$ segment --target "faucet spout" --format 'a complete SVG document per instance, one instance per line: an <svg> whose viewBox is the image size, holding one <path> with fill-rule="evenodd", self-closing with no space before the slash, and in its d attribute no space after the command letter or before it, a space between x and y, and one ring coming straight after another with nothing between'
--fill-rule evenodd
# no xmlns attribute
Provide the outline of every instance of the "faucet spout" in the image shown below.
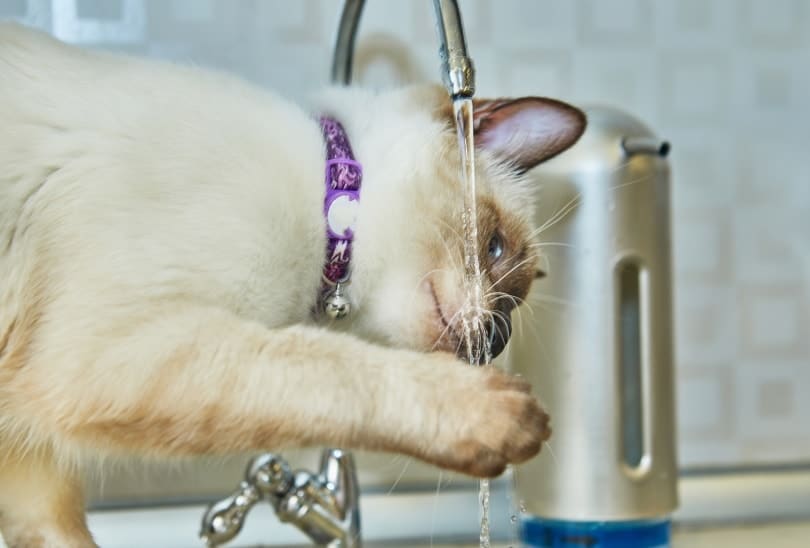
<svg viewBox="0 0 810 548"><path fill-rule="evenodd" d="M475 91L473 62L468 55L461 16L456 0L434 0L437 28L440 44L441 75L446 88L451 98L471 98Z"/></svg>
<svg viewBox="0 0 810 548"><path fill-rule="evenodd" d="M461 16L456 0L433 0L436 18L436 25L440 46L439 50L442 80L451 99L471 98L475 91L473 62L468 55ZM345 0L336 39L331 74L333 83L348 85L351 81L356 35L365 0Z"/></svg>

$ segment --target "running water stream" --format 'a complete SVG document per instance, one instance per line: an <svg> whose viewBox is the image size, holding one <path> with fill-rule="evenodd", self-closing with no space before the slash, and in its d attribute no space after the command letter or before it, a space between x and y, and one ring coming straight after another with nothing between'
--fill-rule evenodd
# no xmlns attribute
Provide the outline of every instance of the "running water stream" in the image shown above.
<svg viewBox="0 0 810 548"><path fill-rule="evenodd" d="M462 317L467 354L470 365L474 366L490 364L491 359L489 344L484 329L485 311L483 300L483 282L479 254L479 246L476 203L476 184L474 164L474 147L473 104L470 98L454 99L454 112L461 159L461 182L464 186L463 222L465 253L465 276L464 281L467 297ZM488 480L481 480L479 487L480 532L479 537L481 548L490 548L489 517L490 486Z"/></svg>

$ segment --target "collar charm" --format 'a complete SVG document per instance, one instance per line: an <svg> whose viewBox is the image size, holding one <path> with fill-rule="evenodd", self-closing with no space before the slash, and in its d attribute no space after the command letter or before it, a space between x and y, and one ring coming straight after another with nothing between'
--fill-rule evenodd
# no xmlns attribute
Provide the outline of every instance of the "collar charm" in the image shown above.
<svg viewBox="0 0 810 548"><path fill-rule="evenodd" d="M322 116L320 122L326 146L326 163L325 176L326 194L324 204L324 216L326 220L327 242L326 261L323 271L320 304L322 310L330 319L339 320L348 316L351 311L351 304L346 294L346 288L350 281L351 270L350 265L360 186L362 179L362 165L354 159L348 137L342 125L334 118Z"/></svg>

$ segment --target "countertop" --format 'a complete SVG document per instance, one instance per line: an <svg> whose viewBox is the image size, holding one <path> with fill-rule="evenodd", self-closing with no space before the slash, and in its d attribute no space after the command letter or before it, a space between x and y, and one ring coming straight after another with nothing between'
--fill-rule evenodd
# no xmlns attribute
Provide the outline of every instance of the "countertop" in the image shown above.
<svg viewBox="0 0 810 548"><path fill-rule="evenodd" d="M748 548L802 548L810 546L810 522L798 523L776 523L753 525L741 525L723 528L709 528L675 529L673 536L673 548L717 548L721 547Z"/></svg>
<svg viewBox="0 0 810 548"><path fill-rule="evenodd" d="M671 548L805 548L810 546L810 522L790 522L714 527L686 528L675 528ZM478 544L458 544L450 545L434 544L432 548L479 548ZM494 543L491 548L513 548L516 544L502 543ZM403 545L396 547L390 546L386 548L407 548Z"/></svg>

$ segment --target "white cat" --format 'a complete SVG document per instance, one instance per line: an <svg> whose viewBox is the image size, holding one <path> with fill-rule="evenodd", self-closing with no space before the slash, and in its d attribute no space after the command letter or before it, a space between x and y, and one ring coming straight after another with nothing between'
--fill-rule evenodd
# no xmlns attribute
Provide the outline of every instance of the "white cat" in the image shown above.
<svg viewBox="0 0 810 548"><path fill-rule="evenodd" d="M453 354L461 341L458 313L464 303L460 167L449 99L433 85L374 95L354 88L327 90L311 113L227 75L74 48L17 25L0 24L0 528L10 546L94 546L85 524L79 475L82 463L96 457L131 455L163 458L317 445L399 452L475 476L491 476L536 454L549 434L548 418L525 382L491 368L463 367ZM479 233L487 277L486 302L505 345L509 312L527 293L537 268L531 240L531 193L518 174L572 145L584 130L584 115L573 107L546 98L476 102ZM324 214L326 154L318 114L328 114L342 124L363 170L347 294L352 312L330 328L319 313L327 242Z"/></svg>

